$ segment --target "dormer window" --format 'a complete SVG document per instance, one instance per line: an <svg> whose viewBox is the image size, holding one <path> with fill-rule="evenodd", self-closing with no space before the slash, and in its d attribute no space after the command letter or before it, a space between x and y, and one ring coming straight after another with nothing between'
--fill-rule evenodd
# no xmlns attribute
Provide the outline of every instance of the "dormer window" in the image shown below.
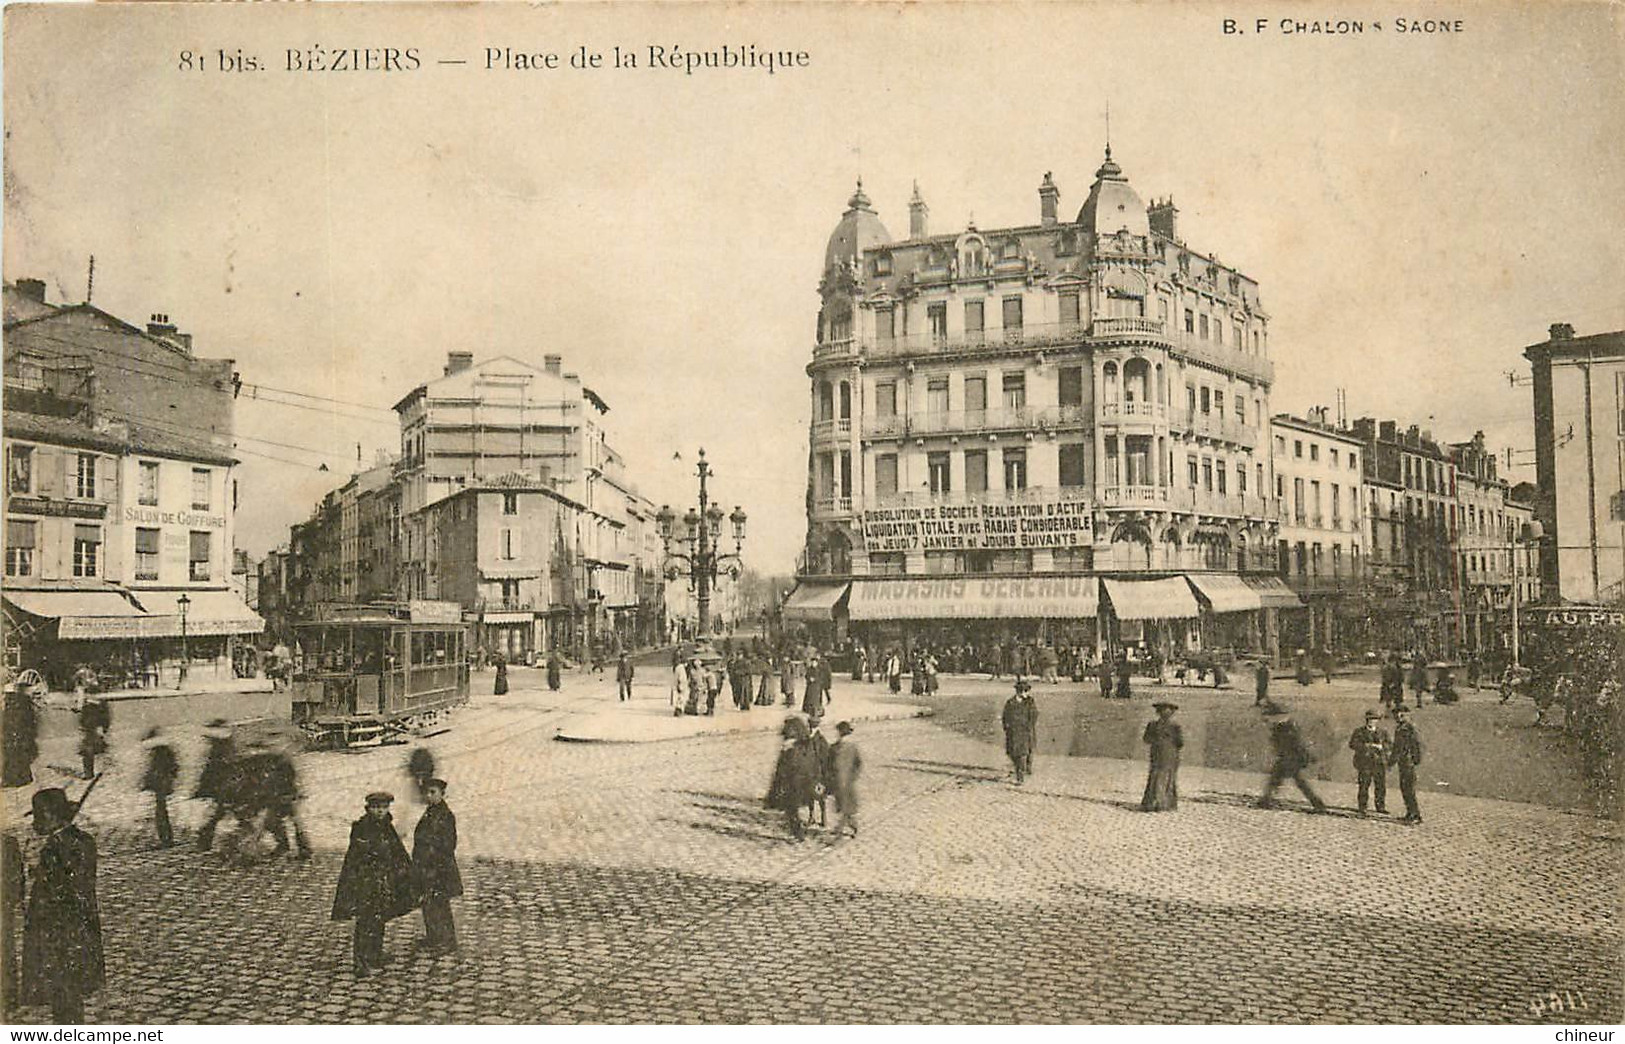
<svg viewBox="0 0 1625 1044"><path fill-rule="evenodd" d="M874 274L878 276L886 276L892 274L892 259L890 253L883 253L875 255L873 263Z"/></svg>

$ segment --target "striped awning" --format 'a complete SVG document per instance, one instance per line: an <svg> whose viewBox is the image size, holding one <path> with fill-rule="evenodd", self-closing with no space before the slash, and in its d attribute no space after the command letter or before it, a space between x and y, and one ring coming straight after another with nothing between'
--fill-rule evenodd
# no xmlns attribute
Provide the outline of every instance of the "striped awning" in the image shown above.
<svg viewBox="0 0 1625 1044"><path fill-rule="evenodd" d="M1244 578L1249 587L1258 594L1263 608L1303 608L1303 602L1282 580L1273 576L1251 576Z"/></svg>
<svg viewBox="0 0 1625 1044"><path fill-rule="evenodd" d="M1260 594L1246 583L1241 576L1233 574L1193 574L1186 577L1199 599L1211 612L1219 613L1261 610L1263 603Z"/></svg>
<svg viewBox="0 0 1625 1044"><path fill-rule="evenodd" d="M1177 576L1153 580L1127 580L1105 579L1103 583L1114 614L1120 620L1172 619L1193 618L1198 616L1198 606L1184 577Z"/></svg>
<svg viewBox="0 0 1625 1044"><path fill-rule="evenodd" d="M827 622L833 619L836 607L847 593L849 585L845 583L830 584L800 583L789 595L781 608L783 616L788 619L812 622Z"/></svg>

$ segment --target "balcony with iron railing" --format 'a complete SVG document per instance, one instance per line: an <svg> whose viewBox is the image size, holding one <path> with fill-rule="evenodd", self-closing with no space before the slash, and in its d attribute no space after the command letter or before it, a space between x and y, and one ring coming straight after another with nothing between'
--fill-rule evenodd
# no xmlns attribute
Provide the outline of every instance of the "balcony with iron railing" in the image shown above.
<svg viewBox="0 0 1625 1044"><path fill-rule="evenodd" d="M845 439L850 435L852 424L850 417L837 418L814 421L811 427L811 437L815 442L826 441L833 439Z"/></svg>
<svg viewBox="0 0 1625 1044"><path fill-rule="evenodd" d="M1224 347L1213 342L1200 339L1193 334L1185 333L1177 337L1172 344L1176 352L1184 354L1188 358L1263 383L1273 383L1274 371L1273 363L1266 358L1240 349Z"/></svg>
<svg viewBox="0 0 1625 1044"><path fill-rule="evenodd" d="M1166 422L1168 410L1165 404L1145 401L1106 401L1101 403L1100 412L1102 422L1110 424L1149 424Z"/></svg>
<svg viewBox="0 0 1625 1044"><path fill-rule="evenodd" d="M1088 408L1081 406L1003 407L983 410L957 411L928 411L910 414L888 414L865 418L862 427L863 438L869 439L964 433L984 433L1041 429L1087 427L1092 423Z"/></svg>
<svg viewBox="0 0 1625 1044"><path fill-rule="evenodd" d="M1247 447L1257 447L1261 435L1257 428L1213 412L1192 411L1187 408L1176 408L1171 411L1171 428L1176 431Z"/></svg>
<svg viewBox="0 0 1625 1044"><path fill-rule="evenodd" d="M1109 317L1087 322L1064 322L995 329L967 330L952 332L931 331L891 337L842 338L814 345L814 361L825 361L856 355L891 357L973 354L979 352L1001 352L1013 349L1030 350L1087 344L1134 343L1167 347L1170 343L1161 321L1134 317Z"/></svg>
<svg viewBox="0 0 1625 1044"><path fill-rule="evenodd" d="M1016 489L974 491L933 492L924 490L914 491L902 491L874 496L867 506L875 508L890 508L928 505L951 506L971 506L987 504L1014 504L1051 502L1059 500L1092 500L1092 490L1085 486L1063 486L1053 487L1036 486Z"/></svg>

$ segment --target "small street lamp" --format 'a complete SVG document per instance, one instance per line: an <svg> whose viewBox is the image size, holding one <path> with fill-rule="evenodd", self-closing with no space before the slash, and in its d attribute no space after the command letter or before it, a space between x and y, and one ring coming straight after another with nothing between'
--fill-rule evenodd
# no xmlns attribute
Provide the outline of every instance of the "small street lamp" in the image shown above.
<svg viewBox="0 0 1625 1044"><path fill-rule="evenodd" d="M699 481L698 508L690 507L681 518L682 530L678 532L675 525L679 520L668 504L663 506L655 516L667 561L664 574L669 581L686 575L696 597L699 636L704 637L710 633L710 596L719 579L719 571L736 580L741 570L740 552L745 535L747 515L738 505L725 517L722 505L710 503L706 484L712 472L701 448L697 470ZM732 524L734 552L726 554L719 553L724 517ZM686 550L677 553L672 550L673 539L679 540Z"/></svg>
<svg viewBox="0 0 1625 1044"><path fill-rule="evenodd" d="M176 604L179 610L180 624L181 653L178 676L178 689L183 689L188 679L189 663L189 656L187 642L187 613L191 600L188 595L183 592L179 597Z"/></svg>

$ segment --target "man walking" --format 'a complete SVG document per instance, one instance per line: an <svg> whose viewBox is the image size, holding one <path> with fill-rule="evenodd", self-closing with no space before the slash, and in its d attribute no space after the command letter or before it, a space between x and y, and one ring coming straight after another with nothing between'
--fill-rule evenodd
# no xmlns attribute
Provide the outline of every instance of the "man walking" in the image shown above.
<svg viewBox="0 0 1625 1044"><path fill-rule="evenodd" d="M1005 704L1001 715L1005 738L1006 751L1013 765L1016 785L1021 785L1032 770L1032 754L1036 739L1036 725L1038 713L1029 682L1024 679L1018 679L1015 684L1015 691Z"/></svg>
<svg viewBox="0 0 1625 1044"><path fill-rule="evenodd" d="M628 652L622 651L618 659L616 679L620 701L628 701L631 697L631 692L634 675L634 667Z"/></svg>
<svg viewBox="0 0 1625 1044"><path fill-rule="evenodd" d="M1389 760L1398 770L1400 790L1406 807L1406 814L1402 822L1412 825L1420 824L1422 819L1416 795L1416 771L1421 763L1423 750L1419 735L1410 720L1409 709L1400 703L1394 707L1393 712L1396 724Z"/></svg>
<svg viewBox="0 0 1625 1044"><path fill-rule="evenodd" d="M1397 654L1391 654L1381 670L1380 700L1386 706L1396 705L1403 699L1404 673Z"/></svg>
<svg viewBox="0 0 1625 1044"><path fill-rule="evenodd" d="M1386 775L1391 745L1390 738L1380 726L1381 712L1373 709L1366 712L1364 724L1352 732L1348 745L1353 752L1353 759L1358 781L1358 815L1366 817L1370 792L1374 788L1376 809L1379 814L1386 814Z"/></svg>
<svg viewBox="0 0 1625 1044"><path fill-rule="evenodd" d="M216 718L209 722L203 733L208 745L203 768L192 794L193 798L211 800L215 803L207 820L200 829L197 838L197 849L207 854L213 847L216 828L231 809L235 799L232 793L237 755L235 739L231 728L224 719Z"/></svg>
<svg viewBox="0 0 1625 1044"><path fill-rule="evenodd" d="M421 947L433 955L449 954L458 949L450 899L464 894L455 856L457 841L456 818L444 801L447 785L444 780L434 778L426 781L423 793L428 806L415 827L412 863L416 884L421 897L425 934Z"/></svg>
<svg viewBox="0 0 1625 1044"><path fill-rule="evenodd" d="M83 779L94 778L96 757L107 751L111 720L110 707L106 701L86 701L80 711L80 742L79 751L81 755Z"/></svg>
<svg viewBox="0 0 1625 1044"><path fill-rule="evenodd" d="M1255 666L1255 706L1260 706L1268 702L1269 696L1270 674L1270 667L1267 659L1260 658Z"/></svg>
<svg viewBox="0 0 1625 1044"><path fill-rule="evenodd" d="M65 1024L84 1022L84 998L102 987L106 975L96 887L97 847L93 839L71 823L76 809L61 788L47 788L32 795L33 830L45 839L30 877L32 883L25 911L20 1002L27 1005L49 1005L54 1022Z"/></svg>
<svg viewBox="0 0 1625 1044"><path fill-rule="evenodd" d="M811 719L816 720L823 717L825 705L828 700L832 681L830 669L815 648L811 654L807 663L804 696L801 711Z"/></svg>
<svg viewBox="0 0 1625 1044"><path fill-rule="evenodd" d="M857 782L862 766L862 759L857 746L851 738L854 729L851 723L843 720L836 725L838 738L829 751L833 791L837 807L838 819L835 835L839 839L848 829L854 838L858 832L858 807Z"/></svg>
<svg viewBox="0 0 1625 1044"><path fill-rule="evenodd" d="M1102 698L1108 699L1112 697L1113 685L1113 673L1111 664L1108 656L1103 654L1096 670L1096 675L1099 683Z"/></svg>
<svg viewBox="0 0 1625 1044"><path fill-rule="evenodd" d="M1276 808L1275 793L1284 781L1290 778L1309 801L1315 814L1327 812L1326 805L1313 790L1303 773L1314 760L1307 745L1287 709L1275 703L1265 703L1262 713L1271 726L1271 741L1274 759L1264 792L1257 805L1262 808Z"/></svg>
<svg viewBox="0 0 1625 1044"><path fill-rule="evenodd" d="M167 848L173 845L174 839L167 803L168 797L174 790L175 781L179 772L178 760L172 747L164 741L157 727L152 727L143 739L143 746L147 751L147 762L141 786L154 795L155 824L161 847Z"/></svg>

